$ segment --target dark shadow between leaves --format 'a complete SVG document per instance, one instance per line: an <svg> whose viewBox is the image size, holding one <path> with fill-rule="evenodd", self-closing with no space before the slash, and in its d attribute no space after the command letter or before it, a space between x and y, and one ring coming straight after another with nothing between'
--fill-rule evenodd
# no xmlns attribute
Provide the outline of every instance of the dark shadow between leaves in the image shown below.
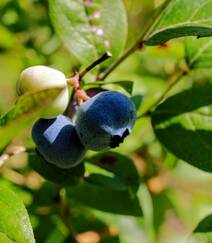
<svg viewBox="0 0 212 243"><path fill-rule="evenodd" d="M62 169L51 164L47 162L40 156L35 153L30 153L29 156L29 164L31 167L33 169L46 179L60 185L65 186L75 185L84 175L85 170L84 166L83 162L77 166L73 168L67 169Z"/></svg>

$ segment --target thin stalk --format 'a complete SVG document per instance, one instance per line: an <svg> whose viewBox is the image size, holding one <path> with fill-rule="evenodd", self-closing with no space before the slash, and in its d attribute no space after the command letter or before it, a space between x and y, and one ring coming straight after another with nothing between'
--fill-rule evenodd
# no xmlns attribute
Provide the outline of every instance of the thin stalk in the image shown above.
<svg viewBox="0 0 212 243"><path fill-rule="evenodd" d="M83 77L92 69L112 56L110 52L106 52L105 54L100 57L100 58L95 61L90 65L80 72L75 73L75 75L70 78L67 79L67 84L68 84L74 87L78 105L81 105L82 103L90 98L86 93L81 87L80 82ZM71 101L70 99L69 104Z"/></svg>
<svg viewBox="0 0 212 243"><path fill-rule="evenodd" d="M93 69L95 67L103 62L109 58L113 57L111 56L113 55L109 52L107 52L103 54L100 58L95 61L90 65L80 72L78 73L79 81L84 77L86 73Z"/></svg>
<svg viewBox="0 0 212 243"><path fill-rule="evenodd" d="M101 76L100 80L103 80L115 69L130 55L136 51L138 49L142 49L145 42L145 38L147 34L148 34L155 22L161 14L166 7L167 7L171 0L166 0L159 10L157 12L152 18L150 22L147 26L143 33L140 36L133 46L128 49L123 55L108 68L104 74L103 72L102 78Z"/></svg>

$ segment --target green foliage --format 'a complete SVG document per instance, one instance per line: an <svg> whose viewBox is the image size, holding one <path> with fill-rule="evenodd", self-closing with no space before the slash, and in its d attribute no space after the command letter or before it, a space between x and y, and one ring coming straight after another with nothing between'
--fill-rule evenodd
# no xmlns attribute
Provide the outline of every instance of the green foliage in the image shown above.
<svg viewBox="0 0 212 243"><path fill-rule="evenodd" d="M212 168L211 155L212 157L211 125L212 119L210 113L204 112L201 108L210 106L212 103L212 84L207 84L205 85L199 86L183 92L169 98L154 111L152 118L152 123L156 135L162 144L179 158L184 160L193 165L205 171L212 172Z"/></svg>
<svg viewBox="0 0 212 243"><path fill-rule="evenodd" d="M8 189L4 187L0 188L0 196L1 194L0 203L0 239L6 241L0 241L3 242L14 242L27 243L25 242L31 243L35 242L33 234L32 229L27 212L22 202L19 198L18 196Z"/></svg>
<svg viewBox="0 0 212 243"><path fill-rule="evenodd" d="M117 190L106 187L102 184L98 184L92 182L82 181L75 187L68 188L68 195L71 198L88 206L99 210L116 214L130 215L135 216L142 216L142 211L139 204L137 197L133 195L131 191L125 190Z"/></svg>
<svg viewBox="0 0 212 243"><path fill-rule="evenodd" d="M211 68L212 64L211 65L212 51L212 39L210 38L195 39L191 37L190 38L188 37L185 42L186 46L186 56L187 62L189 67L193 69L202 68L206 69L207 68Z"/></svg>
<svg viewBox="0 0 212 243"><path fill-rule="evenodd" d="M47 162L41 157L35 153L31 153L30 155L29 153L29 160L28 158L31 167L46 179L58 184L65 186L71 185L77 183L79 179L83 176L84 172L84 165L82 164L76 167L69 169L62 169L55 166L54 165Z"/></svg>
<svg viewBox="0 0 212 243"><path fill-rule="evenodd" d="M193 232L191 236L192 237L189 237L188 243L194 242L195 243L201 242L203 243L207 243L211 242L212 238L212 215L209 215L203 219L197 226Z"/></svg>
<svg viewBox="0 0 212 243"><path fill-rule="evenodd" d="M203 219L197 226L194 231L195 232L212 232L212 215L209 215Z"/></svg>
<svg viewBox="0 0 212 243"><path fill-rule="evenodd" d="M120 182L121 180L123 185L125 185L125 190L129 188L130 189L134 191L138 190L139 183L139 179L138 172L137 172L132 160L131 160L127 157L117 153L113 152L108 152L106 153L101 153L93 157L87 159L88 162L100 167L101 168L108 171L113 174L111 179L115 179L117 177Z"/></svg>
<svg viewBox="0 0 212 243"><path fill-rule="evenodd" d="M88 64L95 60L99 56L100 56L107 50L111 52L114 59L118 57L123 50L126 42L127 32L127 22L125 10L121 0L114 1L110 0L93 1L93 3L86 5L86 1L81 0L77 1L73 0L69 2L62 0L59 1L51 0L49 1L51 18L54 26L58 34L69 51L71 53L83 64Z"/></svg>
<svg viewBox="0 0 212 243"><path fill-rule="evenodd" d="M61 91L61 88L54 88L54 89L38 92L31 93L20 97L17 101L15 106L8 112L0 118L0 138L1 136L0 144L0 148L4 148L16 135L24 129L31 125L39 115L47 109L47 107L58 95Z"/></svg>
<svg viewBox="0 0 212 243"><path fill-rule="evenodd" d="M12 243L15 242L11 240L5 235L7 234L1 233L0 234L0 241L3 242L8 243Z"/></svg>
<svg viewBox="0 0 212 243"><path fill-rule="evenodd" d="M173 207L172 203L168 196L168 191L163 191L160 193L152 196L154 212L154 228L156 232L159 232L161 226L165 220L166 214L167 211Z"/></svg>
<svg viewBox="0 0 212 243"><path fill-rule="evenodd" d="M137 191L139 184L139 178L136 170L134 166L132 161L128 158L120 154L112 152L107 153L99 154L86 160L94 166L88 166L87 169L89 176L85 177L84 181L82 181L74 187L68 188L69 193L71 198L79 201L91 207L108 212L119 214L134 215L134 216L143 215L137 199L135 192ZM111 197L113 199L111 202ZM101 169L97 168L100 167Z"/></svg>
<svg viewBox="0 0 212 243"><path fill-rule="evenodd" d="M116 88L120 87L129 94L132 95L133 89L133 81L129 81L125 80L126 81L122 80L124 81L114 81L108 82L100 81L85 83L84 86L85 89L100 87L104 89L108 89L109 86L111 90L111 84L112 86L112 87L116 87Z"/></svg>
<svg viewBox="0 0 212 243"><path fill-rule="evenodd" d="M75 0L19 1L5 0L0 2L0 115L0 239L1 243L20 242L35 242L32 227L37 242L51 243L80 242L80 237L96 242L120 243L149 242L183 242L186 237L189 243L212 243L211 200L211 174L206 172L212 172L212 95L211 73L212 47L212 0L169 0L165 1L141 0ZM36 153L30 134L31 124L46 111L61 89L52 89L27 94L16 100L15 93L15 84L23 68L33 65L47 65L62 71L69 78L103 55L107 51L111 51L112 57L81 78L80 85L85 90L92 88L97 92L103 89L114 90L126 93L135 104L138 118L132 132L119 147L112 151L104 151L97 153L89 151L80 165L71 169L61 169L49 163ZM75 121L76 95L71 88L72 96L65 114ZM193 232L189 232L199 215L210 214L200 222ZM30 220L25 208L21 200L23 200L30 216ZM174 40L179 37L186 38Z"/></svg>
<svg viewBox="0 0 212 243"><path fill-rule="evenodd" d="M212 4L210 0L174 0L172 1L167 1L168 3L166 8L158 19L148 35L146 43L148 45L157 45L162 44L167 41L171 39L180 37L185 36L197 36L198 38L203 37L212 36L212 31L211 12Z"/></svg>
<svg viewBox="0 0 212 243"><path fill-rule="evenodd" d="M132 95L133 89L133 81L114 81L116 82L111 82L111 84L117 85L121 87L127 92L131 95Z"/></svg>
<svg viewBox="0 0 212 243"><path fill-rule="evenodd" d="M135 95L131 97L131 99L134 103L136 107L136 110L139 110L140 107L142 102L142 95Z"/></svg>

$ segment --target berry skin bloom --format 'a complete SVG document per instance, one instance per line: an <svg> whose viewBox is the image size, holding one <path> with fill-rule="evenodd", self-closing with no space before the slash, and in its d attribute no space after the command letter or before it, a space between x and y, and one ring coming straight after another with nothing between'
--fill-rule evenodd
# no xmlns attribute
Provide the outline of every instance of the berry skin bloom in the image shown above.
<svg viewBox="0 0 212 243"><path fill-rule="evenodd" d="M133 102L125 95L121 93L113 91L105 91L98 94L87 101L81 105L78 109L77 114L76 127L78 135L83 145L88 149L92 150L97 151L109 148L114 148L118 146L123 142L125 137L130 134L131 130L134 125L136 118L136 110Z"/></svg>

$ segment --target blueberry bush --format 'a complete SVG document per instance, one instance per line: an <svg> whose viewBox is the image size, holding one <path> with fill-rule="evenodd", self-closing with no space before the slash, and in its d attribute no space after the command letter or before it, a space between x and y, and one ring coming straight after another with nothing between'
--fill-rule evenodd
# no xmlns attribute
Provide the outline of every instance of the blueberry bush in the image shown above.
<svg viewBox="0 0 212 243"><path fill-rule="evenodd" d="M212 77L212 0L28 0L0 0L0 174L0 243L34 243L134 243L138 242L151 243L212 243L212 237Z"/></svg>

